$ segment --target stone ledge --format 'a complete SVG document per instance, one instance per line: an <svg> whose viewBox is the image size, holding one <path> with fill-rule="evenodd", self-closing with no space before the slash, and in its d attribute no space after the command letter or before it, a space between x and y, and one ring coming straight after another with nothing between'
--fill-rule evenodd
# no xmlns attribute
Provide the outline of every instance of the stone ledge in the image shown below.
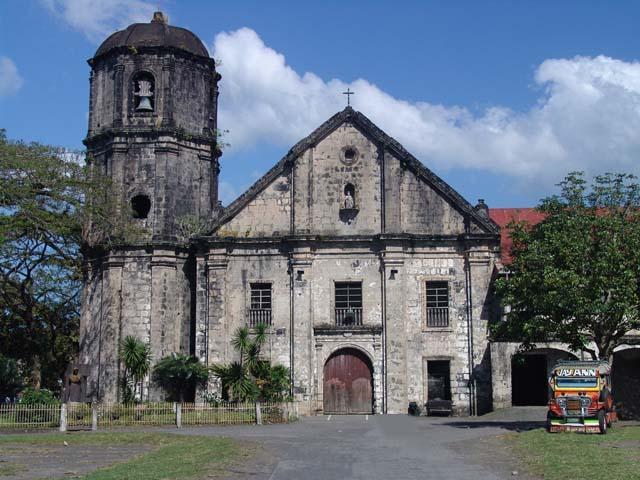
<svg viewBox="0 0 640 480"><path fill-rule="evenodd" d="M345 326L340 326L328 324L313 326L314 334L315 336L322 335L341 335L348 334L355 335L372 334L374 335L382 333L382 326L380 325Z"/></svg>

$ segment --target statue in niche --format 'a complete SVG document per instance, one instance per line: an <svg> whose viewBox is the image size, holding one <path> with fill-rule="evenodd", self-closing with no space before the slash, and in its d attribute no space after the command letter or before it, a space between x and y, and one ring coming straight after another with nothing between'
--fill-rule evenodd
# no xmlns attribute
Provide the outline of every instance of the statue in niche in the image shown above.
<svg viewBox="0 0 640 480"><path fill-rule="evenodd" d="M345 193L344 202L344 208L347 209L353 209L355 205L354 199L350 191L348 189Z"/></svg>
<svg viewBox="0 0 640 480"><path fill-rule="evenodd" d="M69 383L68 387L69 395L69 402L82 402L82 379L79 373L79 368L74 368L71 375L69 377Z"/></svg>
<svg viewBox="0 0 640 480"><path fill-rule="evenodd" d="M151 98L153 95L152 86L152 82L145 80L140 80L137 82L138 86L138 92L134 92L134 95L140 97L138 105L136 110L148 111L152 111L153 107L151 103Z"/></svg>
<svg viewBox="0 0 640 480"><path fill-rule="evenodd" d="M79 402L87 402L87 378L91 369L89 365L83 364L73 364L68 367L64 377L64 384L63 399L65 403L68 402L74 403Z"/></svg>
<svg viewBox="0 0 640 480"><path fill-rule="evenodd" d="M349 183L344 187L343 196L340 205L341 205L340 212L340 220L345 223L350 225L353 221L358 212L356 205L355 192L355 186Z"/></svg>

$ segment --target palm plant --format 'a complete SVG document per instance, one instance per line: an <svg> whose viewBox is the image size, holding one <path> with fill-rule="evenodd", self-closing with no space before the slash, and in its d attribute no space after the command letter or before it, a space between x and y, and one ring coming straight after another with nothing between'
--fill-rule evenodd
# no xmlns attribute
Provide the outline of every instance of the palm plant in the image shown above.
<svg viewBox="0 0 640 480"><path fill-rule="evenodd" d="M267 339L268 325L260 324L255 327L254 332L250 332L247 327L238 328L232 339L232 345L239 354L239 359L227 365L216 365L212 366L212 374L221 381L223 398L239 401L255 400L259 398L270 400L281 400L289 389L289 370L283 366L272 366L268 360L261 359L261 350Z"/></svg>
<svg viewBox="0 0 640 480"><path fill-rule="evenodd" d="M259 393L252 371L258 363L262 346L266 340L267 326L259 323L255 328L253 339L248 327L242 327L237 329L230 343L239 354L239 360L226 365L213 365L212 370L213 375L220 379L222 386L222 394L224 398L240 401L254 400Z"/></svg>
<svg viewBox="0 0 640 480"><path fill-rule="evenodd" d="M258 390L256 385L250 376L247 367L238 361L234 361L228 365L214 365L211 370L213 375L220 380L222 388L222 396L224 400L245 401L255 399L258 395Z"/></svg>
<svg viewBox="0 0 640 480"><path fill-rule="evenodd" d="M151 363L151 350L148 344L133 336L128 336L121 342L119 356L124 364L124 372L121 381L121 386L124 403L135 400L136 390L139 385L140 400L143 396L143 381L145 377L149 372Z"/></svg>
<svg viewBox="0 0 640 480"><path fill-rule="evenodd" d="M209 370L196 357L182 354L173 354L163 358L155 365L153 372L153 381L161 387L168 393L171 400L182 402L185 400L185 393L193 390L197 387L201 387L205 385L209 376Z"/></svg>

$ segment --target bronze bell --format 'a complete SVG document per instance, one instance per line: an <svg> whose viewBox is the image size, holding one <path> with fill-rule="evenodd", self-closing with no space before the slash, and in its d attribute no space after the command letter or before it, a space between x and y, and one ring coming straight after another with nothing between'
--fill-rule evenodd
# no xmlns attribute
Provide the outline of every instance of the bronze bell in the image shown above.
<svg viewBox="0 0 640 480"><path fill-rule="evenodd" d="M153 85L150 81L146 80L138 80L138 92L133 93L140 98L138 105L136 110L141 111L152 111L153 107L150 100L153 95Z"/></svg>
<svg viewBox="0 0 640 480"><path fill-rule="evenodd" d="M139 103L136 109L136 110L143 111L152 111L153 109L152 105L151 104L150 97L146 96L141 96L140 99Z"/></svg>

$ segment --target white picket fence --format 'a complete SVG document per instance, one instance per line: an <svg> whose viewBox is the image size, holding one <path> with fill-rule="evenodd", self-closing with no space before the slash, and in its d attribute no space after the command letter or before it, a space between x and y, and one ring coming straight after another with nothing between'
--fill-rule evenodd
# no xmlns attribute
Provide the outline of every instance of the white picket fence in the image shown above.
<svg viewBox="0 0 640 480"><path fill-rule="evenodd" d="M57 428L61 431L74 430L96 430L116 427L155 426L175 426L179 428L183 426L211 425L255 424L287 423L297 418L297 406L293 403L234 403L220 402L215 404L158 402L135 404L103 403L86 404L82 403L73 403L42 405L26 405L20 404L0 405L0 429L42 429Z"/></svg>

